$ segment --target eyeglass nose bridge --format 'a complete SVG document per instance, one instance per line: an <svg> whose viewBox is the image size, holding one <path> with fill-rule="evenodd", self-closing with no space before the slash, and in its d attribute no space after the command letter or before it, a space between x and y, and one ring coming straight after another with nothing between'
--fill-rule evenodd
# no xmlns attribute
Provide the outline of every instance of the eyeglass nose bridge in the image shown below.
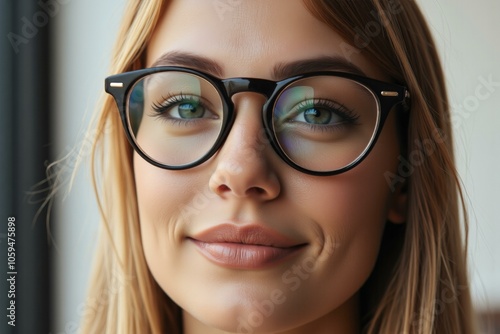
<svg viewBox="0 0 500 334"><path fill-rule="evenodd" d="M277 86L276 82L270 80L253 78L231 78L222 80L224 86L227 94L230 99L234 94L245 92L253 92L258 93L264 95L268 99L271 97Z"/></svg>
<svg viewBox="0 0 500 334"><path fill-rule="evenodd" d="M269 124L269 117L266 117L265 113L271 100L276 93L278 91L283 88L283 83L273 81L264 79L254 78L230 78L221 80L228 98L231 101L232 96L238 93L249 92L257 93L265 96L266 100L263 107L263 128L271 145L280 157L284 155L281 153L277 143L275 143L273 132ZM218 150L224 143L228 136L231 129L234 118L233 118L227 123L228 125L221 135L221 139L219 144L214 145L214 152ZM231 105L230 101L226 102Z"/></svg>

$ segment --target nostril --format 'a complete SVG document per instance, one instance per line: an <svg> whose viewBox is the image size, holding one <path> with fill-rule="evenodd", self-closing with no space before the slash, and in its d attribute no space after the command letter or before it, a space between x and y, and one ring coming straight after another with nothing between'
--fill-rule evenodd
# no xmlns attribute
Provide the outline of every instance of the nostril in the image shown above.
<svg viewBox="0 0 500 334"><path fill-rule="evenodd" d="M265 193L266 192L263 188L257 187L253 187L247 192L252 193L252 192L257 195L261 195Z"/></svg>
<svg viewBox="0 0 500 334"><path fill-rule="evenodd" d="M226 185L220 185L218 188L219 193L221 193L225 192L230 191L230 188Z"/></svg>
<svg viewBox="0 0 500 334"><path fill-rule="evenodd" d="M259 196L265 194L266 194L266 190L260 187L250 187L245 193L245 195L254 195ZM229 192L233 191L232 190L231 188L224 184L223 184L217 187L217 193L221 195L221 194Z"/></svg>

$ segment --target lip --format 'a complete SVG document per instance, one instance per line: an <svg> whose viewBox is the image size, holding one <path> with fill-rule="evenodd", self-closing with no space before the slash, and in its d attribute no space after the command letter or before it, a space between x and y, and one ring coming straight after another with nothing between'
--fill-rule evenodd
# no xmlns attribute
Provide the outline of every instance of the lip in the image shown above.
<svg viewBox="0 0 500 334"><path fill-rule="evenodd" d="M211 261L219 265L230 268L247 269L257 269L266 268L280 263L286 259L296 254L307 245L307 243L299 242L289 238L272 229L259 225L246 225L240 226L232 224L223 224L208 229L187 239L192 241L197 247L201 254Z"/></svg>

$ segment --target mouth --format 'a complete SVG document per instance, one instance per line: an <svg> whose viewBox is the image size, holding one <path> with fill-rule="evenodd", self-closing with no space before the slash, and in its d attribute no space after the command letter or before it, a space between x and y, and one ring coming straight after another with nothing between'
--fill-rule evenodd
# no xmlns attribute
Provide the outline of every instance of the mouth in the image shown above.
<svg viewBox="0 0 500 334"><path fill-rule="evenodd" d="M248 225L240 226L232 224L222 224L204 231L188 239L196 245L199 252L210 261L218 265L229 268L238 269L261 269L276 265L297 254L307 246L307 243L296 241L273 230L261 225Z"/></svg>

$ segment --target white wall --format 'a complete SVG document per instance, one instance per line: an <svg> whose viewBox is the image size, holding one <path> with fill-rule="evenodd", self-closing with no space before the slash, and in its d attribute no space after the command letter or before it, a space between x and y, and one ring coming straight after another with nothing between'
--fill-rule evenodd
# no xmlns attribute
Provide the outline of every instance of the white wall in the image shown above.
<svg viewBox="0 0 500 334"><path fill-rule="evenodd" d="M55 86L53 93L56 110L55 126L56 130L55 138L56 150L61 156L70 152L77 142L89 143L89 138L85 138L84 131L100 95L104 89L104 79L108 72L111 55L110 50L114 43L125 2L124 0L107 1L89 0L84 1L68 0L57 0L61 3L59 12L54 18L53 27L55 35L53 67ZM86 299L86 292L91 261L93 254L99 218L91 184L88 166L90 162L86 160L76 179L72 190L56 208L56 220L57 225L53 227L54 233L55 250L53 287L55 308L54 317L55 324L51 332L61 334L77 333L81 315L92 306L91 301ZM81 158L88 158L90 145L86 145ZM75 154L68 162L71 167L79 156Z"/></svg>
<svg viewBox="0 0 500 334"><path fill-rule="evenodd" d="M500 31L500 24L497 17L500 12L500 2L495 0L418 0L429 19L444 62L454 114L460 173L465 185L470 202L471 233L470 237L471 265L474 299L480 308L490 305L500 306L500 269L498 257L500 245L496 240L500 234L500 221L497 209L500 197L500 178L497 173L500 168L500 116L500 86L493 87L489 97L475 98L476 87L491 76L494 82L500 82L500 45L497 35ZM90 115L103 88L103 79L106 75L110 57L110 51L125 1L99 1L95 0L79 1L65 0L53 22L56 35L54 66L55 85L54 96L56 104L55 139L57 152L68 153L77 141L85 140L83 132ZM90 265L96 234L98 217L87 168L78 174L72 191L57 208L57 226L54 226L56 251L54 279L55 324L52 333L76 333L81 313L90 305L85 296Z"/></svg>

